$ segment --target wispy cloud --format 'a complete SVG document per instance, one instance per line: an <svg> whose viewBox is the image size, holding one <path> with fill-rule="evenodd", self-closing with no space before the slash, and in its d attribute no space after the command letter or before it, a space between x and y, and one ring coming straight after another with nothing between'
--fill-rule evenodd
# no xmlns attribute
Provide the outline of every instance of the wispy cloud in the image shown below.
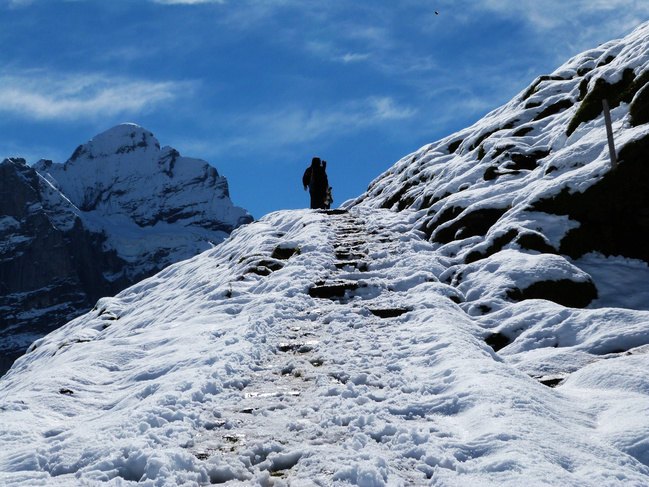
<svg viewBox="0 0 649 487"><path fill-rule="evenodd" d="M193 5L197 4L216 3L222 4L225 3L225 0L152 0L154 3L170 5Z"/></svg>
<svg viewBox="0 0 649 487"><path fill-rule="evenodd" d="M346 102L326 109L307 110L301 107L290 107L238 116L222 123L229 124L236 131L236 135L224 139L222 145L216 145L212 142L210 151L216 155L233 151L251 153L282 150L304 144L310 144L371 128L384 126L411 119L417 115L417 110L409 106L402 105L390 97L372 97L364 99Z"/></svg>
<svg viewBox="0 0 649 487"><path fill-rule="evenodd" d="M12 9L26 6L30 5L35 1L33 0L3 0L5 1L3 3L7 6Z"/></svg>
<svg viewBox="0 0 649 487"><path fill-rule="evenodd" d="M62 120L95 119L99 117L139 113L180 97L193 90L194 84L190 82L162 81L152 81L139 79L115 77L98 74L59 75L35 70L18 74L0 73L0 111L17 117L41 120L57 119Z"/></svg>
<svg viewBox="0 0 649 487"><path fill-rule="evenodd" d="M610 38L626 32L630 28L649 16L649 2L634 0L572 0L568 3L564 0L545 0L541 2L537 0L485 0L479 3L472 0L462 0L456 5L466 12L481 12L490 11L506 17L519 19L535 30L542 32L553 31L562 32L566 39L581 50L598 38Z"/></svg>

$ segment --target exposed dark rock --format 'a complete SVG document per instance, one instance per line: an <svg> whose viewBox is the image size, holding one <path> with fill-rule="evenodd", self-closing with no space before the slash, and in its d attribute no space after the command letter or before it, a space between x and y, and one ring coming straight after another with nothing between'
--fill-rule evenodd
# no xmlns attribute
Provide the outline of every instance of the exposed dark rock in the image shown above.
<svg viewBox="0 0 649 487"><path fill-rule="evenodd" d="M560 76L547 75L543 75L538 77L535 81L522 96L520 101L523 101L527 99L535 93L542 82L549 81L561 81L566 79Z"/></svg>
<svg viewBox="0 0 649 487"><path fill-rule="evenodd" d="M454 206L445 209L445 210L435 216L421 227L420 230L424 232L429 240L432 235L435 229L440 226L454 219L461 214L465 209L461 207Z"/></svg>
<svg viewBox="0 0 649 487"><path fill-rule="evenodd" d="M603 60L599 62L597 66L598 68L601 67L605 66L611 63L611 62L615 60L616 56L613 55L609 55Z"/></svg>
<svg viewBox="0 0 649 487"><path fill-rule="evenodd" d="M485 342L490 346L497 352L511 343L511 341L508 337L503 334L499 332L496 332L489 335L485 338Z"/></svg>
<svg viewBox="0 0 649 487"><path fill-rule="evenodd" d="M462 143L464 139L460 139L450 143L448 147L448 153L451 154L457 151L457 150Z"/></svg>
<svg viewBox="0 0 649 487"><path fill-rule="evenodd" d="M474 150L479 147L482 143L486 139L500 130L502 129L498 128L497 128L492 130L486 131L479 136L473 143L470 149L470 150Z"/></svg>
<svg viewBox="0 0 649 487"><path fill-rule="evenodd" d="M547 386L551 388L553 388L561 384L565 379L565 377L555 377L551 378L539 378L538 381L542 384Z"/></svg>
<svg viewBox="0 0 649 487"><path fill-rule="evenodd" d="M531 109L540 107L542 104L542 102L538 101L534 102L529 102L525 104L524 108L527 109Z"/></svg>
<svg viewBox="0 0 649 487"><path fill-rule="evenodd" d="M439 228L435 232L432 237L432 241L440 243L448 243L457 239L462 239L474 236L484 236L495 223L507 212L509 208L483 208L471 212L459 218L449 225Z"/></svg>
<svg viewBox="0 0 649 487"><path fill-rule="evenodd" d="M295 341L297 342L283 342L279 343L277 347L278 351L284 353L288 352L303 353L307 353L313 351L314 347L314 343Z"/></svg>
<svg viewBox="0 0 649 487"><path fill-rule="evenodd" d="M483 180L488 181L495 180L500 174L498 170L498 166L489 166L485 171L483 175Z"/></svg>
<svg viewBox="0 0 649 487"><path fill-rule="evenodd" d="M524 289L511 289L507 291L507 297L513 300L518 301L529 299L543 299L555 302L564 306L576 308L584 308L599 296L596 288L592 281L574 281L567 279L560 280L555 280L539 281Z"/></svg>
<svg viewBox="0 0 649 487"><path fill-rule="evenodd" d="M493 240L490 246L483 251L471 251L465 258L465 263L467 264L481 260L495 254L500 251L508 244L514 240L518 234L517 229L509 229L506 233L496 236Z"/></svg>
<svg viewBox="0 0 649 487"><path fill-rule="evenodd" d="M357 282L351 281L342 281L337 283L316 285L309 289L309 294L311 297L328 299L335 299L344 297L347 291L353 291L359 288L360 286Z"/></svg>
<svg viewBox="0 0 649 487"><path fill-rule="evenodd" d="M649 261L649 172L649 135L641 139L627 144L619 152L619 164L616 170L608 173L582 193L572 193L566 188L554 197L538 201L533 205L533 209L559 215L567 215L572 219L580 222L580 226L570 231L561 241L559 251L573 258L577 258L589 252L598 251L605 255L617 255Z"/></svg>
<svg viewBox="0 0 649 487"><path fill-rule="evenodd" d="M504 153L515 147L513 144L506 144L506 145L495 148L490 154L491 159L494 160Z"/></svg>
<svg viewBox="0 0 649 487"><path fill-rule="evenodd" d="M382 318L391 318L400 316L404 314L410 310L406 308L379 308L381 309L376 308L374 309L370 308L369 311L375 316Z"/></svg>
<svg viewBox="0 0 649 487"><path fill-rule="evenodd" d="M574 102L569 99L564 99L551 105L547 107L538 114L532 121L538 121L548 117L556 114L569 108L573 106Z"/></svg>
<svg viewBox="0 0 649 487"><path fill-rule="evenodd" d="M381 207L386 209L390 209L403 197L406 192L414 186L414 182L405 182L397 191L384 201Z"/></svg>
<svg viewBox="0 0 649 487"><path fill-rule="evenodd" d="M640 89L634 98L630 106L630 123L633 127L648 123L649 123L649 82Z"/></svg>
<svg viewBox="0 0 649 487"><path fill-rule="evenodd" d="M546 157L550 154L550 151L542 150L538 150L529 154L511 153L511 161L504 166L506 169L519 171L522 170L534 170L538 165L538 161Z"/></svg>
<svg viewBox="0 0 649 487"><path fill-rule="evenodd" d="M549 244L545 238L541 234L528 232L522 234L516 239L516 243L517 243L524 249L528 250L537 251L541 253L546 253L555 254L557 253L556 249Z"/></svg>
<svg viewBox="0 0 649 487"><path fill-rule="evenodd" d="M296 248L278 246L272 251L271 258L275 259L286 260L290 259L292 256L301 254L299 248L295 247Z"/></svg>

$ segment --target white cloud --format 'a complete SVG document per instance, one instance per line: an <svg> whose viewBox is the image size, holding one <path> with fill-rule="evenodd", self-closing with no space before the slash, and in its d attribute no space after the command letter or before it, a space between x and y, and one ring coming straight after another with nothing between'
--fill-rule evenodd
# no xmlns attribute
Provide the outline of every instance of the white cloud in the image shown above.
<svg viewBox="0 0 649 487"><path fill-rule="evenodd" d="M91 119L122 114L135 114L166 102L169 102L192 91L194 83L169 81L153 81L106 76L98 74L60 75L38 71L29 71L18 74L12 73L0 73L0 112L8 113L17 117L45 120L57 119L62 120Z"/></svg>

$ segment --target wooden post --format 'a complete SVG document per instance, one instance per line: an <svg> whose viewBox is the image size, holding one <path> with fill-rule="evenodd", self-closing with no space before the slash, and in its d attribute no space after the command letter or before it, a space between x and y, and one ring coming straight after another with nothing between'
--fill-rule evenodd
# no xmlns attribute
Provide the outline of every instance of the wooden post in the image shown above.
<svg viewBox="0 0 649 487"><path fill-rule="evenodd" d="M607 134L609 150L611 162L611 166L612 170L615 170L617 166L617 159L615 146L614 141L610 111L607 99L603 99L602 102Z"/></svg>

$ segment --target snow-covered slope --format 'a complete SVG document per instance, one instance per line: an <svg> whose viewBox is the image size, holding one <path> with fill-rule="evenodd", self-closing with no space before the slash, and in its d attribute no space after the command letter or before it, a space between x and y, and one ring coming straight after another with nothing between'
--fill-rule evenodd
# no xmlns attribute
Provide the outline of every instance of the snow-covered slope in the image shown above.
<svg viewBox="0 0 649 487"><path fill-rule="evenodd" d="M48 485L93 484L194 485L231 481L251 485L541 485L645 485L649 478L649 396L647 347L607 355L607 348L649 343L648 313L619 310L575 310L539 300L492 318L527 337L504 355L497 355L483 340L489 333L455 303L462 299L455 288L440 281L449 262L413 228L418 214L361 208L340 215L300 211L276 213L236 231L228 242L189 261L177 264L111 298L102 299L94 310L35 343L0 382L2 424L0 478L9 485ZM566 375L578 368L560 387L550 388L528 374L541 375L550 364ZM550 347L553 339L563 340L560 350Z"/></svg>
<svg viewBox="0 0 649 487"><path fill-rule="evenodd" d="M222 245L170 267L111 298L99 300L95 309L36 342L0 382L0 480L10 485L205 485L213 483L244 485L629 486L649 486L649 295L646 241L649 122L645 69L649 67L649 23L625 39L609 43L576 58L470 128L409 155L371 185L369 191L340 211L280 211L234 231ZM599 106L604 93L611 104L620 165L611 172Z"/></svg>
<svg viewBox="0 0 649 487"><path fill-rule="evenodd" d="M233 205L229 198L227 182L207 162L183 157L175 150L167 147L162 149L151 133L134 124L123 124L104 132L78 148L67 163L59 164L43 160L31 168L21 159L9 159L0 164L0 237L0 373L7 369L32 341L91 308L99 297L111 295L177 261L191 257L222 241L236 227L252 220L246 211Z"/></svg>
<svg viewBox="0 0 649 487"><path fill-rule="evenodd" d="M422 210L418 225L445 256L452 257L455 264L446 277L465 289L474 288L473 276L496 272L501 278L489 286L489 296L500 296L507 302L513 297L545 297L567 305L582 306L599 297L598 305L621 303L614 282L607 282L607 273L618 282L636 282L638 275L646 278L649 250L649 124L649 24L644 24L623 40L612 41L573 58L550 75L541 77L506 105L493 111L473 126L410 154L369 185L368 191L354 202L373 207ZM615 141L620 164L612 172L601 100L605 98L611 107ZM532 289L532 282L519 282L527 288L517 288L510 272L522 273L528 265L546 269L546 276ZM486 294L474 292L468 297L467 311L475 315L495 308L481 301ZM591 270L591 264L608 269L604 274L592 270L598 294L587 276L575 271L575 266ZM627 306L649 308L644 290L634 288L641 296L624 300ZM507 269L501 264L523 254L524 261ZM548 287L542 281L561 281Z"/></svg>

